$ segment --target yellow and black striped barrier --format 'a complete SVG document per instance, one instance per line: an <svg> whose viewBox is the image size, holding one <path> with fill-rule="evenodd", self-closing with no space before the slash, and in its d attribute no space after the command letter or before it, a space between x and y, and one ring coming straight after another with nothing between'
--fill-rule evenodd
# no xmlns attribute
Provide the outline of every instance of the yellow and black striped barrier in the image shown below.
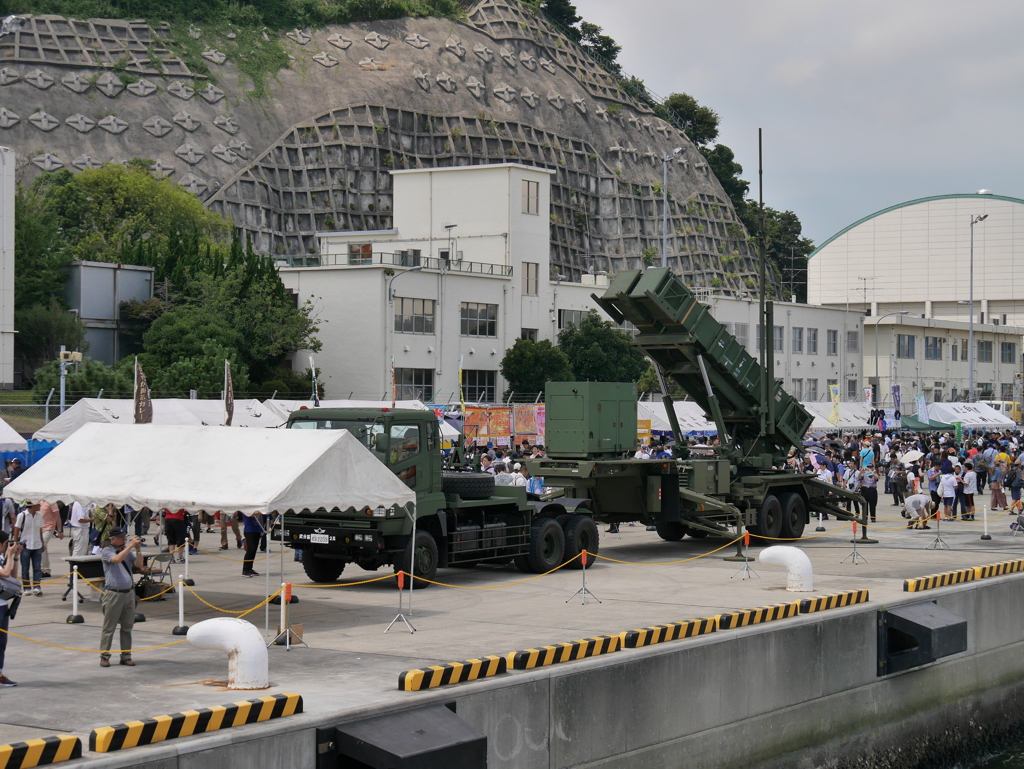
<svg viewBox="0 0 1024 769"><path fill-rule="evenodd" d="M506 658L489 654L481 659L473 659L463 662L455 662L442 665L404 671L400 674L398 688L403 691L418 691L445 685L471 681L506 673L507 669Z"/></svg>
<svg viewBox="0 0 1024 769"><path fill-rule="evenodd" d="M295 694L278 694L232 703L227 705L188 711L94 729L90 736L89 747L91 751L103 753L185 737L292 715L303 711L302 696Z"/></svg>
<svg viewBox="0 0 1024 769"><path fill-rule="evenodd" d="M508 667L518 670L523 670L605 654L618 651L621 646L621 635L602 635L553 645L548 645L516 652L510 652L507 656Z"/></svg>
<svg viewBox="0 0 1024 769"><path fill-rule="evenodd" d="M1024 569L1024 559L1017 559L983 566L974 567L975 579L981 579L1018 572Z"/></svg>
<svg viewBox="0 0 1024 769"><path fill-rule="evenodd" d="M698 636L714 632L716 628L716 620L712 618L701 618L670 623L627 631L620 634L623 648L638 648L668 641Z"/></svg>
<svg viewBox="0 0 1024 769"><path fill-rule="evenodd" d="M869 593L867 589L848 591L800 600L800 613L810 613L849 606L869 601Z"/></svg>
<svg viewBox="0 0 1024 769"><path fill-rule="evenodd" d="M718 628L723 630L737 628L797 616L800 608L800 600L788 603L782 603L718 615Z"/></svg>
<svg viewBox="0 0 1024 769"><path fill-rule="evenodd" d="M964 583L975 579L975 569L972 567L923 577L904 580L904 592L917 592L952 585Z"/></svg>
<svg viewBox="0 0 1024 769"><path fill-rule="evenodd" d="M44 766L82 757L82 746L79 738L71 735L56 735L16 743L0 745L0 769L27 769L31 767Z"/></svg>

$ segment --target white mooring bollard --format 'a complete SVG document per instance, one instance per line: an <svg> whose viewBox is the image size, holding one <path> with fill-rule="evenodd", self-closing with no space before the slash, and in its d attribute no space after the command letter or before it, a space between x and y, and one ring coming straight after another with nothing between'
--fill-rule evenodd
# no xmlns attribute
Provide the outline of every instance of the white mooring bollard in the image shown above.
<svg viewBox="0 0 1024 769"><path fill-rule="evenodd" d="M243 619L219 617L202 621L189 628L187 638L190 644L198 648L224 651L228 653L228 689L265 689L269 687L269 664L268 651L262 635L256 626Z"/></svg>
<svg viewBox="0 0 1024 769"><path fill-rule="evenodd" d="M792 592L813 592L813 575L811 562L805 553L797 547L787 546L772 546L762 550L758 559L763 563L785 566L787 570L787 585L786 590Z"/></svg>

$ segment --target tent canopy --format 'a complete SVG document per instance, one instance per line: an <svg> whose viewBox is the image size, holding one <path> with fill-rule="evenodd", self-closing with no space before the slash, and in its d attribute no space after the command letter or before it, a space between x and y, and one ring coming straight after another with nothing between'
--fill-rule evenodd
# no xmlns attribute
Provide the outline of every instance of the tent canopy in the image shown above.
<svg viewBox="0 0 1024 769"><path fill-rule="evenodd" d="M0 419L0 452L23 452L28 450L28 442L6 422Z"/></svg>
<svg viewBox="0 0 1024 769"><path fill-rule="evenodd" d="M814 417L810 430L825 432L857 432L876 428L868 423L871 408L868 404L856 402L839 402L839 421L837 425L830 421L833 407L831 401L807 401L800 404Z"/></svg>
<svg viewBox="0 0 1024 769"><path fill-rule="evenodd" d="M900 430L919 432L928 432L939 431L952 433L956 430L955 425L939 422L934 419L930 419L929 423L923 423L914 415L902 415L900 422L901 426ZM931 405L928 410L931 411ZM929 414L930 418L933 415Z"/></svg>
<svg viewBox="0 0 1024 769"><path fill-rule="evenodd" d="M19 500L129 505L135 508L254 513L338 507L342 510L402 506L415 502L415 493L386 468L361 442L345 430L240 430L209 426L131 425L87 424L5 488L2 495Z"/></svg>
<svg viewBox="0 0 1024 769"><path fill-rule="evenodd" d="M939 402L929 404L928 409L930 421L939 421L948 423L961 422L964 428L989 430L1002 429L1013 429L1017 427L1016 423L1011 419L985 403L947 403Z"/></svg>
<svg viewBox="0 0 1024 769"><path fill-rule="evenodd" d="M684 435L701 434L717 434L717 428L704 411L696 402L691 401L673 400L673 406L680 428ZM656 402L639 401L637 405L637 419L642 420L650 420L652 433L670 433L672 429L667 414L665 403L660 401Z"/></svg>
<svg viewBox="0 0 1024 769"><path fill-rule="evenodd" d="M92 423L121 424L131 425L133 421L133 399L99 399L87 398L79 401L34 434L33 439L45 441L64 441L84 425ZM165 425L222 425L226 417L223 400L166 399L153 399L153 423ZM263 407L258 400L235 401L232 427L276 427L281 425L285 419Z"/></svg>

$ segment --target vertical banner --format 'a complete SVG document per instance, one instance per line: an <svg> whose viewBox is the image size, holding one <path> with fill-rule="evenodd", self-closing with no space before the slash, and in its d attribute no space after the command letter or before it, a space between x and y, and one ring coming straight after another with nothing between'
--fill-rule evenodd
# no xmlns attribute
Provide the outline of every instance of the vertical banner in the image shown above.
<svg viewBox="0 0 1024 769"><path fill-rule="evenodd" d="M838 384L828 385L832 404L832 411L829 420L832 424L838 426L840 419L840 412L839 408L840 398L840 387Z"/></svg>
<svg viewBox="0 0 1024 769"><path fill-rule="evenodd" d="M864 390L864 398L866 403L871 404L873 400L873 387L865 387Z"/></svg>
<svg viewBox="0 0 1024 769"><path fill-rule="evenodd" d="M320 402L318 392L318 388L316 374L316 369L314 363L313 355L309 355L309 360L312 379L312 400L315 407L320 407Z"/></svg>
<svg viewBox="0 0 1024 769"><path fill-rule="evenodd" d="M153 422L153 405L149 388L143 371L136 356L135 360L134 375L133 410L135 424L147 424Z"/></svg>
<svg viewBox="0 0 1024 769"><path fill-rule="evenodd" d="M226 416L224 426L231 426L233 417L234 403L233 385L230 364L229 360L225 359L224 380L224 400Z"/></svg>
<svg viewBox="0 0 1024 769"><path fill-rule="evenodd" d="M545 432L546 410L545 404L539 404L534 407L536 414L537 441L543 445L545 442Z"/></svg>
<svg viewBox="0 0 1024 769"><path fill-rule="evenodd" d="M646 445L650 445L652 433L652 420L648 419L637 419L637 441Z"/></svg>
<svg viewBox="0 0 1024 769"><path fill-rule="evenodd" d="M923 423L928 424L930 423L925 393L918 393L915 397L917 419Z"/></svg>
<svg viewBox="0 0 1024 769"><path fill-rule="evenodd" d="M488 431L487 409L476 407L468 407L464 412L463 432L465 440L465 444L468 445L476 439L481 438L485 444Z"/></svg>
<svg viewBox="0 0 1024 769"><path fill-rule="evenodd" d="M963 421L958 421L953 423L955 430L955 436L957 443L962 442L963 438Z"/></svg>
<svg viewBox="0 0 1024 769"><path fill-rule="evenodd" d="M897 384L892 386L893 407L894 411L901 411L901 385Z"/></svg>
<svg viewBox="0 0 1024 769"><path fill-rule="evenodd" d="M392 409L396 408L397 392L397 387L395 369L395 360L393 356L391 359L391 367L390 372L391 378L392 400Z"/></svg>

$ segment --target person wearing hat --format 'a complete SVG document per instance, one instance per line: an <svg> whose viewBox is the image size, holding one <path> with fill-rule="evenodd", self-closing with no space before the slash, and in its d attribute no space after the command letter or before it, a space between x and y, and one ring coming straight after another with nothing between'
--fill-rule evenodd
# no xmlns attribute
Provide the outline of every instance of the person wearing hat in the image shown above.
<svg viewBox="0 0 1024 769"><path fill-rule="evenodd" d="M135 666L131 656L132 637L137 601L132 574L132 570L141 552L141 539L135 536L126 548L126 530L116 526L109 531L109 544L103 547L100 553L105 576L104 593L101 599L103 618L100 647L101 651L100 667L110 667L110 650L115 628L120 625L120 665Z"/></svg>
<svg viewBox="0 0 1024 769"><path fill-rule="evenodd" d="M20 459L16 457L11 460L9 475L10 482L14 480L24 472L25 468L23 467Z"/></svg>
<svg viewBox="0 0 1024 769"><path fill-rule="evenodd" d="M40 504L24 500L22 504L23 510L17 516L12 539L22 545L21 558L22 581L25 595L42 596L41 586L42 576L42 557L44 544L42 531L43 519L40 510ZM30 580L30 567L35 580Z"/></svg>

